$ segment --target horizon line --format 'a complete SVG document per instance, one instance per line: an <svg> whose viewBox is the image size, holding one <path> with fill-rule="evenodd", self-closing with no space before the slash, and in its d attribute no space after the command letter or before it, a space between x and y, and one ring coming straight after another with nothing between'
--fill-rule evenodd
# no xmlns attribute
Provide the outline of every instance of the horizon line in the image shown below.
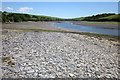
<svg viewBox="0 0 120 80"><path fill-rule="evenodd" d="M42 16L55 17L60 18L69 19L76 18L87 17L95 15L104 14L120 14L118 13L113 12L103 13L98 13L90 15L82 16L70 17L69 18L65 17L54 16L42 14L38 14L26 13L14 12L4 11L0 11L1 12L14 13L22 14L26 14L33 15Z"/></svg>

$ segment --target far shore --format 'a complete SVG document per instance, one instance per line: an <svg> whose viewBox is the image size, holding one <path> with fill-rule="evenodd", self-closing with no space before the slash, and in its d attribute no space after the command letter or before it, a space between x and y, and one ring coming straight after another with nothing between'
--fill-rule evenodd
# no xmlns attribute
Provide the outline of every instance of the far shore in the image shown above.
<svg viewBox="0 0 120 80"><path fill-rule="evenodd" d="M118 22L102 22L88 21L73 21L71 22L77 25L89 26L102 28L117 29L120 29L119 26L120 23Z"/></svg>

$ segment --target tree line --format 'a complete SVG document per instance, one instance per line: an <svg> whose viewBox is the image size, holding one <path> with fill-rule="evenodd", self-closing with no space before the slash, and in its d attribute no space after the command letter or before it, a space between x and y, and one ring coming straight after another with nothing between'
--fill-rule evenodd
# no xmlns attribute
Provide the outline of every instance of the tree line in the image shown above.
<svg viewBox="0 0 120 80"><path fill-rule="evenodd" d="M5 12L1 12L2 16L2 22L17 22L30 21L61 21L64 19L54 17L46 16L42 16L34 15L19 13L10 13L3 11Z"/></svg>
<svg viewBox="0 0 120 80"><path fill-rule="evenodd" d="M86 17L74 18L70 19L56 18L58 17L45 16L33 15L29 14L17 13L12 13L4 11L5 12L0 11L0 21L4 22L2 23L7 22L16 22L31 21L115 21L120 22L120 14L110 13L99 14Z"/></svg>
<svg viewBox="0 0 120 80"><path fill-rule="evenodd" d="M113 21L120 22L120 14L110 13L106 13L102 14L99 14L86 17L74 18L71 20L76 21Z"/></svg>

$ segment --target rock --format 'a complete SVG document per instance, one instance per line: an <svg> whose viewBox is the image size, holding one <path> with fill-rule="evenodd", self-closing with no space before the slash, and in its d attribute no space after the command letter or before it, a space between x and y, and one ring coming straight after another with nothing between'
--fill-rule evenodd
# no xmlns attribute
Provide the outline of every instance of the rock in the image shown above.
<svg viewBox="0 0 120 80"><path fill-rule="evenodd" d="M26 67L23 69L27 71L33 69L30 67Z"/></svg>
<svg viewBox="0 0 120 80"><path fill-rule="evenodd" d="M34 76L37 77L38 75L38 73L34 73Z"/></svg>
<svg viewBox="0 0 120 80"><path fill-rule="evenodd" d="M70 72L69 76L72 77L75 75L71 73Z"/></svg>
<svg viewBox="0 0 120 80"><path fill-rule="evenodd" d="M32 70L28 70L27 73L34 73L34 72L33 68Z"/></svg>

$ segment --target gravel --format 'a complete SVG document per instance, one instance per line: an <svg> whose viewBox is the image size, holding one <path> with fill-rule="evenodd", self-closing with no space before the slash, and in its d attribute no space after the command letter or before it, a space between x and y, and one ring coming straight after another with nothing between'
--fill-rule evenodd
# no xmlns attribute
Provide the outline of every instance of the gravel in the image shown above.
<svg viewBox="0 0 120 80"><path fill-rule="evenodd" d="M2 53L2 57L6 59L8 59L4 57L8 57L10 58L8 62L3 61L2 66L3 79L4 78L64 78L68 77L77 78L90 78L88 77L97 78L118 78L119 75L118 70L118 49L117 42L111 41L104 39L99 40L98 38L90 37L86 35L82 35L69 33L47 32L36 32L28 31L30 32L20 31L8 30L7 32L2 34L2 44L3 48ZM9 65L9 64L10 62L16 64L12 66Z"/></svg>

